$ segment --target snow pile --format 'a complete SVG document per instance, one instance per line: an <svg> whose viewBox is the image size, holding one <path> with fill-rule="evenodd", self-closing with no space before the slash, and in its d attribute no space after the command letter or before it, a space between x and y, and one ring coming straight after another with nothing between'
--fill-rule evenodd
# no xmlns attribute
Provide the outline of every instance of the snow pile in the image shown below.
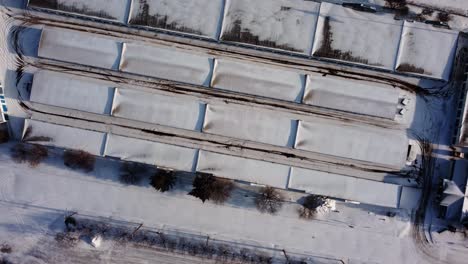
<svg viewBox="0 0 468 264"><path fill-rule="evenodd" d="M312 44L320 4L312 1L296 0L259 0L255 1L245 0L226 0L225 15L221 36L221 40L238 42L281 49L294 51L302 53L309 54Z"/></svg>
<svg viewBox="0 0 468 264"><path fill-rule="evenodd" d="M33 84L31 91L30 100L34 102L56 106L78 110L100 114L109 114L110 110L110 106L112 101L114 89L94 79L79 77L75 75L61 73L49 71L39 71L34 74Z"/></svg>
<svg viewBox="0 0 468 264"><path fill-rule="evenodd" d="M458 32L456 31L434 27L423 23L405 21L401 40L400 47L396 68L397 71L421 75L439 79L449 80L457 44L458 36Z"/></svg>
<svg viewBox="0 0 468 264"><path fill-rule="evenodd" d="M30 0L28 4L31 7L36 7L49 9L88 16L103 18L104 19L117 20L120 22L124 22L127 11L127 5L129 0L100 0L96 1L76 0Z"/></svg>
<svg viewBox="0 0 468 264"><path fill-rule="evenodd" d="M93 34L77 31L45 27L42 31L41 40L39 45L38 54L39 57L58 60L109 69L113 68L119 56L119 52L118 43L113 40L109 39Z"/></svg>
<svg viewBox="0 0 468 264"><path fill-rule="evenodd" d="M124 43L123 52L120 67L122 71L181 82L208 86L211 72L212 60L208 57L196 54L188 53L178 49L165 47L143 45L132 43Z"/></svg>
<svg viewBox="0 0 468 264"><path fill-rule="evenodd" d="M221 19L223 4L223 0L132 0L132 4L129 24L141 25L146 26L165 29L206 36L212 38L217 38L219 25Z"/></svg>
<svg viewBox="0 0 468 264"><path fill-rule="evenodd" d="M321 6L313 48L312 55L362 64L389 69L393 69L402 27L402 21L394 20L393 14L385 13L369 13L356 11L350 8L346 8L341 6L323 2Z"/></svg>

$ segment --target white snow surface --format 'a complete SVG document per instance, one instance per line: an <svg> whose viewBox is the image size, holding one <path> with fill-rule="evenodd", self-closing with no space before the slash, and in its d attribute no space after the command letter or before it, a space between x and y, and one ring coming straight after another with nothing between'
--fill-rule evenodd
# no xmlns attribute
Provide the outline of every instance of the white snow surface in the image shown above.
<svg viewBox="0 0 468 264"><path fill-rule="evenodd" d="M82 15L88 16L90 15L85 13L89 12L100 13L104 13L105 15L110 16L117 20L121 22L126 22L125 19L127 11L127 4L129 0L58 0L56 1L59 6L58 10L62 10L63 7L70 8L74 8L83 10L83 12L74 11L70 13L75 13ZM109 18L96 15L94 16L99 18L109 19ZM29 6L37 6L30 2L29 2ZM71 12L67 10L65 12L69 13Z"/></svg>
<svg viewBox="0 0 468 264"><path fill-rule="evenodd" d="M111 69L117 61L119 54L118 43L112 40L95 35L96 34L85 33L78 31L46 27L43 28L38 52L38 56L44 58L57 60L104 68Z"/></svg>
<svg viewBox="0 0 468 264"><path fill-rule="evenodd" d="M216 59L213 77L211 83L211 87L242 93L256 95L290 101L300 101L304 84L304 76L295 72L285 70L249 62L238 61L222 59Z"/></svg>
<svg viewBox="0 0 468 264"><path fill-rule="evenodd" d="M287 186L289 171L290 167L285 165L277 164L259 160L249 159L216 153L200 150L196 171L210 173L216 176L226 178L245 181L285 189Z"/></svg>
<svg viewBox="0 0 468 264"><path fill-rule="evenodd" d="M132 6L129 21L131 21L142 16L142 8L144 3L148 4L148 15L157 17L161 20L166 19L166 24L175 27L173 30L185 32L194 34L198 34L212 38L217 38L220 21L222 16L223 0L147 0L143 1L139 0L132 0ZM149 27L154 26L150 24Z"/></svg>
<svg viewBox="0 0 468 264"><path fill-rule="evenodd" d="M191 130L197 129L199 121L204 116L204 105L195 99L183 98L154 93L145 92L128 89L117 88L116 91L113 105L112 114L114 116L151 123Z"/></svg>
<svg viewBox="0 0 468 264"><path fill-rule="evenodd" d="M278 48L283 49L282 45L301 53L310 54L318 13L320 7L320 3L310 1L298 0L259 0L255 1L245 0L226 0L225 14L221 36L221 39L226 39L227 35L233 30L237 23L240 23L241 32L247 32L257 37L259 41L264 41L273 42Z"/></svg>
<svg viewBox="0 0 468 264"><path fill-rule="evenodd" d="M409 22L405 21L402 36L398 58L396 67L397 71L412 73L439 79L449 80L455 53L457 45L458 33L457 31L433 27L433 26L417 22ZM421 74L412 70L398 69L404 65L411 65L424 71Z"/></svg>
<svg viewBox="0 0 468 264"><path fill-rule="evenodd" d="M323 120L312 121L299 121L299 124L296 141L295 148L330 155L369 162L378 164L398 169L403 168L405 164L407 151L407 146L409 141L405 131L401 130L392 130L381 128L349 125L329 120Z"/></svg>
<svg viewBox="0 0 468 264"><path fill-rule="evenodd" d="M363 203L383 206L387 207L398 208L400 196L400 191L401 187L398 185L362 179L324 172L292 167L289 182L289 188L300 190L313 194L356 201Z"/></svg>
<svg viewBox="0 0 468 264"><path fill-rule="evenodd" d="M165 167L177 170L188 171L192 171L197 150L178 146L138 139L121 136L112 134L108 134L107 138L107 142L105 150L105 156L117 157L123 160L139 162L154 165L160 167Z"/></svg>
<svg viewBox="0 0 468 264"><path fill-rule="evenodd" d="M397 106L400 92L398 88L373 82L362 81L343 78L330 75L323 76L322 74L312 73L307 76L307 82L303 102L306 104L361 114L380 117L390 119L394 119L397 110Z"/></svg>
<svg viewBox="0 0 468 264"><path fill-rule="evenodd" d="M49 137L50 141L40 141L34 140L32 143L63 148L69 149L82 150L94 155L101 155L101 151L105 138L105 133L64 126L48 123L28 119L25 120L24 131L30 130L29 137L23 138L27 143L29 138L36 137Z"/></svg>
<svg viewBox="0 0 468 264"><path fill-rule="evenodd" d="M35 73L31 90L30 100L34 102L56 106L90 112L100 114L109 114L114 89L93 79L79 77L75 75L42 70Z"/></svg>
<svg viewBox="0 0 468 264"><path fill-rule="evenodd" d="M326 27L326 20L328 19L330 28L329 35L331 39L331 49L338 50L343 53L350 52L352 56L362 61L357 62L350 60L348 62L359 63L389 69L393 69L398 50L398 45L402 28L402 21L394 20L394 15L386 13L373 13L361 12L338 5L322 2L320 9L320 15L317 24L312 54L319 56L317 53L325 42Z"/></svg>
<svg viewBox="0 0 468 264"><path fill-rule="evenodd" d="M292 145L291 139L295 131L295 122L289 118L279 115L275 112L253 108L242 107L227 105L217 105L209 104L208 103L202 132L246 140L287 147Z"/></svg>
<svg viewBox="0 0 468 264"><path fill-rule="evenodd" d="M190 53L178 49L167 47L152 46L133 43L124 43L123 52L120 67L122 71L181 82L208 86L211 70L212 60L205 56Z"/></svg>

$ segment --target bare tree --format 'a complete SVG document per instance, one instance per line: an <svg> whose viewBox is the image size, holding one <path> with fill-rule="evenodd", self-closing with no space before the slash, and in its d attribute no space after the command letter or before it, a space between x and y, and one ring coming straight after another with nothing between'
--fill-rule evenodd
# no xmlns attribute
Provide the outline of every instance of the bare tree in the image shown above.
<svg viewBox="0 0 468 264"><path fill-rule="evenodd" d="M150 181L150 185L154 187L157 190L163 192L167 191L173 188L175 184L177 179L174 171L169 171L160 169L151 177Z"/></svg>
<svg viewBox="0 0 468 264"><path fill-rule="evenodd" d="M217 178L210 174L202 173L198 173L195 178L193 182L193 189L189 194L196 197L200 199L204 202L207 200L212 200L216 203L221 204L225 202L229 198L234 187L232 181L224 179Z"/></svg>
<svg viewBox="0 0 468 264"><path fill-rule="evenodd" d="M450 15L447 13L443 12L439 12L437 15L437 17L438 21L442 22L446 22L445 23L450 21L451 19Z"/></svg>
<svg viewBox="0 0 468 264"><path fill-rule="evenodd" d="M400 9L405 7L407 3L406 4L406 0L385 0L385 7L387 7L393 9Z"/></svg>
<svg viewBox="0 0 468 264"><path fill-rule="evenodd" d="M143 164L130 162L126 162L122 164L120 171L120 181L126 184L138 184L143 178L144 174L146 171L146 166Z"/></svg>
<svg viewBox="0 0 468 264"><path fill-rule="evenodd" d="M28 150L26 145L22 143L19 143L15 145L10 149L12 160L18 163L22 163L27 162L28 158Z"/></svg>
<svg viewBox="0 0 468 264"><path fill-rule="evenodd" d="M255 203L258 210L262 212L265 212L273 214L277 212L282 206L282 202L283 198L281 194L277 190L272 187L264 187L257 196L255 200Z"/></svg>
<svg viewBox="0 0 468 264"><path fill-rule="evenodd" d="M324 205L326 202L326 197L318 195L309 195L305 197L301 207L298 211L300 217L306 219L310 219L314 218L317 212L317 209Z"/></svg>
<svg viewBox="0 0 468 264"><path fill-rule="evenodd" d="M212 184L211 189L211 193L209 199L218 204L221 204L225 202L229 198L234 187L233 183L231 180L215 178L215 180Z"/></svg>
<svg viewBox="0 0 468 264"><path fill-rule="evenodd" d="M85 151L79 150L66 150L64 153L63 157L64 161L64 165L73 169L81 169L85 171L85 172L89 172L93 170L94 169L95 161L95 157L91 154Z"/></svg>

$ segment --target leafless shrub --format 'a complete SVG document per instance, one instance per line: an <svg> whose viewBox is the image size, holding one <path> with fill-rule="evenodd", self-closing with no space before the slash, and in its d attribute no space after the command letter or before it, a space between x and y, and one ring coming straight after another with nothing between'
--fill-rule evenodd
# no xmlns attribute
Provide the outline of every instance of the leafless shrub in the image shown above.
<svg viewBox="0 0 468 264"><path fill-rule="evenodd" d="M447 13L443 12L439 12L437 15L437 20L441 22L445 22L445 23L450 21L451 19L450 15Z"/></svg>
<svg viewBox="0 0 468 264"><path fill-rule="evenodd" d="M57 241L60 246L68 248L73 247L78 243L79 239L79 234L75 232L60 232L56 234L55 239Z"/></svg>
<svg viewBox="0 0 468 264"><path fill-rule="evenodd" d="M232 181L217 178L210 174L204 173L198 173L195 178L193 182L193 190L188 194L196 197L200 199L204 202L207 200L212 200L216 203L220 204L225 202L230 196L233 186Z"/></svg>
<svg viewBox="0 0 468 264"><path fill-rule="evenodd" d="M309 195L305 197L301 207L298 211L300 217L306 219L311 219L315 217L318 208L322 206L326 203L326 197L318 195Z"/></svg>
<svg viewBox="0 0 468 264"><path fill-rule="evenodd" d="M12 247L9 245L5 243L0 246L0 251L1 253L10 254L12 251Z"/></svg>
<svg viewBox="0 0 468 264"><path fill-rule="evenodd" d="M176 177L174 171L169 171L160 169L160 170L151 177L150 181L150 185L154 187L157 191L163 192L167 191L173 188L176 182Z"/></svg>
<svg viewBox="0 0 468 264"><path fill-rule="evenodd" d="M80 169L86 171L84 172L89 172L93 170L94 169L95 161L95 157L91 154L85 151L81 150L66 150L64 153L63 157L64 161L64 165L70 168L75 169Z"/></svg>
<svg viewBox="0 0 468 264"><path fill-rule="evenodd" d="M142 164L129 162L126 162L122 164L120 172L120 181L126 184L138 184L143 178L144 174L146 171L146 166Z"/></svg>
<svg viewBox="0 0 468 264"><path fill-rule="evenodd" d="M42 161L48 157L48 150L45 146L39 145L32 145L29 151L28 160L28 162L31 167L35 167L41 163Z"/></svg>
<svg viewBox="0 0 468 264"><path fill-rule="evenodd" d="M256 206L259 211L273 214L277 212L282 206L282 202L283 198L281 194L275 189L271 187L265 187L263 188L262 188L259 194L256 198L255 201Z"/></svg>
<svg viewBox="0 0 468 264"><path fill-rule="evenodd" d="M432 15L434 12L434 10L429 8L423 8L422 12L421 13L422 15L427 16L432 16Z"/></svg>
<svg viewBox="0 0 468 264"><path fill-rule="evenodd" d="M393 9L400 9L404 7L406 7L406 0L385 0L385 7L387 7Z"/></svg>
<svg viewBox="0 0 468 264"><path fill-rule="evenodd" d="M28 150L26 145L22 143L19 143L15 145L10 149L12 159L17 163L23 163L27 161L28 159Z"/></svg>

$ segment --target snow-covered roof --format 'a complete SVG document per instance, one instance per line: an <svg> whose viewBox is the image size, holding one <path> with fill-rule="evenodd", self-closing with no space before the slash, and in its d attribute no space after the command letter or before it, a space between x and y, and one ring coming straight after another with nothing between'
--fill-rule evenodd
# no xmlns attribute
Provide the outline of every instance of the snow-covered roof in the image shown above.
<svg viewBox="0 0 468 264"><path fill-rule="evenodd" d="M203 132L208 133L232 137L236 139L241 139L259 142L269 144L288 147L293 145L292 139L294 138L296 123L289 118L281 116L277 112L258 109L227 105L218 105L208 104L207 107L203 129Z"/></svg>
<svg viewBox="0 0 468 264"><path fill-rule="evenodd" d="M113 40L102 37L94 34L86 33L79 31L69 30L46 27L43 28L40 42L38 52L39 57L57 60L110 69L114 67L119 57L119 52L118 43Z"/></svg>
<svg viewBox="0 0 468 264"><path fill-rule="evenodd" d="M388 69L393 69L402 27L402 21L394 20L394 15L389 13L375 13L361 12L338 5L322 2L320 9L320 15L317 24L312 54L316 56L375 66Z"/></svg>
<svg viewBox="0 0 468 264"><path fill-rule="evenodd" d="M307 82L303 102L307 104L361 114L391 119L394 119L397 110L397 106L399 98L399 89L393 87L389 85L380 84L373 82L354 80L330 75L314 74L309 74Z"/></svg>
<svg viewBox="0 0 468 264"><path fill-rule="evenodd" d="M82 150L95 155L101 155L102 146L103 146L105 138L105 133L98 132L59 125L28 119L25 122L22 140L26 142L69 149Z"/></svg>
<svg viewBox="0 0 468 264"><path fill-rule="evenodd" d="M434 27L423 23L405 21L402 35L396 69L397 71L421 75L439 79L449 80L455 53L457 45L458 33L457 31Z"/></svg>
<svg viewBox="0 0 468 264"><path fill-rule="evenodd" d="M216 176L226 178L240 180L280 188L286 188L290 167L285 165L277 164L259 160L249 159L200 150L196 171L201 172L210 173Z"/></svg>
<svg viewBox="0 0 468 264"><path fill-rule="evenodd" d="M218 32L220 26L223 9L223 0L132 0L132 4L129 21L129 24L139 25L177 31L210 37L211 38L217 38Z"/></svg>
<svg viewBox="0 0 468 264"><path fill-rule="evenodd" d="M77 14L86 16L97 17L102 19L119 21L120 22L126 22L125 19L127 12L127 7L129 0L98 0L94 1L84 0L53 0L55 1L47 0L29 0L28 6L31 7L48 9L63 12Z"/></svg>
<svg viewBox="0 0 468 264"><path fill-rule="evenodd" d="M376 163L382 165L398 169L404 167L406 159L408 142L409 141L405 131L401 130L392 130L381 128L350 125L329 120L318 120L316 121L299 121L299 125L297 135L295 147L299 149L368 162Z"/></svg>
<svg viewBox="0 0 468 264"><path fill-rule="evenodd" d="M162 167L185 171L192 171L193 168L197 150L178 146L138 139L115 135L113 134L108 134L107 138L107 142L104 155L114 157L120 158L124 160L144 163Z"/></svg>
<svg viewBox="0 0 468 264"><path fill-rule="evenodd" d="M362 179L324 172L292 167L289 182L289 188L305 191L309 193L356 201L363 203L383 206L387 207L398 208L399 204L401 186L393 184L386 183Z"/></svg>
<svg viewBox="0 0 468 264"><path fill-rule="evenodd" d="M302 89L304 85L304 76L298 73L284 70L250 62L246 62L221 59L216 59L214 71L211 86L217 88L243 93L257 95L290 101L301 101Z"/></svg>
<svg viewBox="0 0 468 264"><path fill-rule="evenodd" d="M127 89L118 88L116 91L113 105L112 114L114 116L151 123L192 130L200 129L204 114L205 105L194 99L183 98L154 93L150 93Z"/></svg>
<svg viewBox="0 0 468 264"><path fill-rule="evenodd" d="M240 0L227 0L225 6L225 14L221 36L221 40L237 42L293 51L308 54L310 54L320 4L316 2L300 0L276 0L262 1Z"/></svg>
<svg viewBox="0 0 468 264"><path fill-rule="evenodd" d="M101 83L94 79L79 77L74 75L42 70L35 73L32 85L30 100L34 102L56 106L90 112L100 114L109 114L113 96L114 89L105 84Z"/></svg>
<svg viewBox="0 0 468 264"><path fill-rule="evenodd" d="M120 67L122 71L181 82L208 86L211 72L212 59L205 56L185 52L175 48L143 45L132 43L124 43L123 52Z"/></svg>

